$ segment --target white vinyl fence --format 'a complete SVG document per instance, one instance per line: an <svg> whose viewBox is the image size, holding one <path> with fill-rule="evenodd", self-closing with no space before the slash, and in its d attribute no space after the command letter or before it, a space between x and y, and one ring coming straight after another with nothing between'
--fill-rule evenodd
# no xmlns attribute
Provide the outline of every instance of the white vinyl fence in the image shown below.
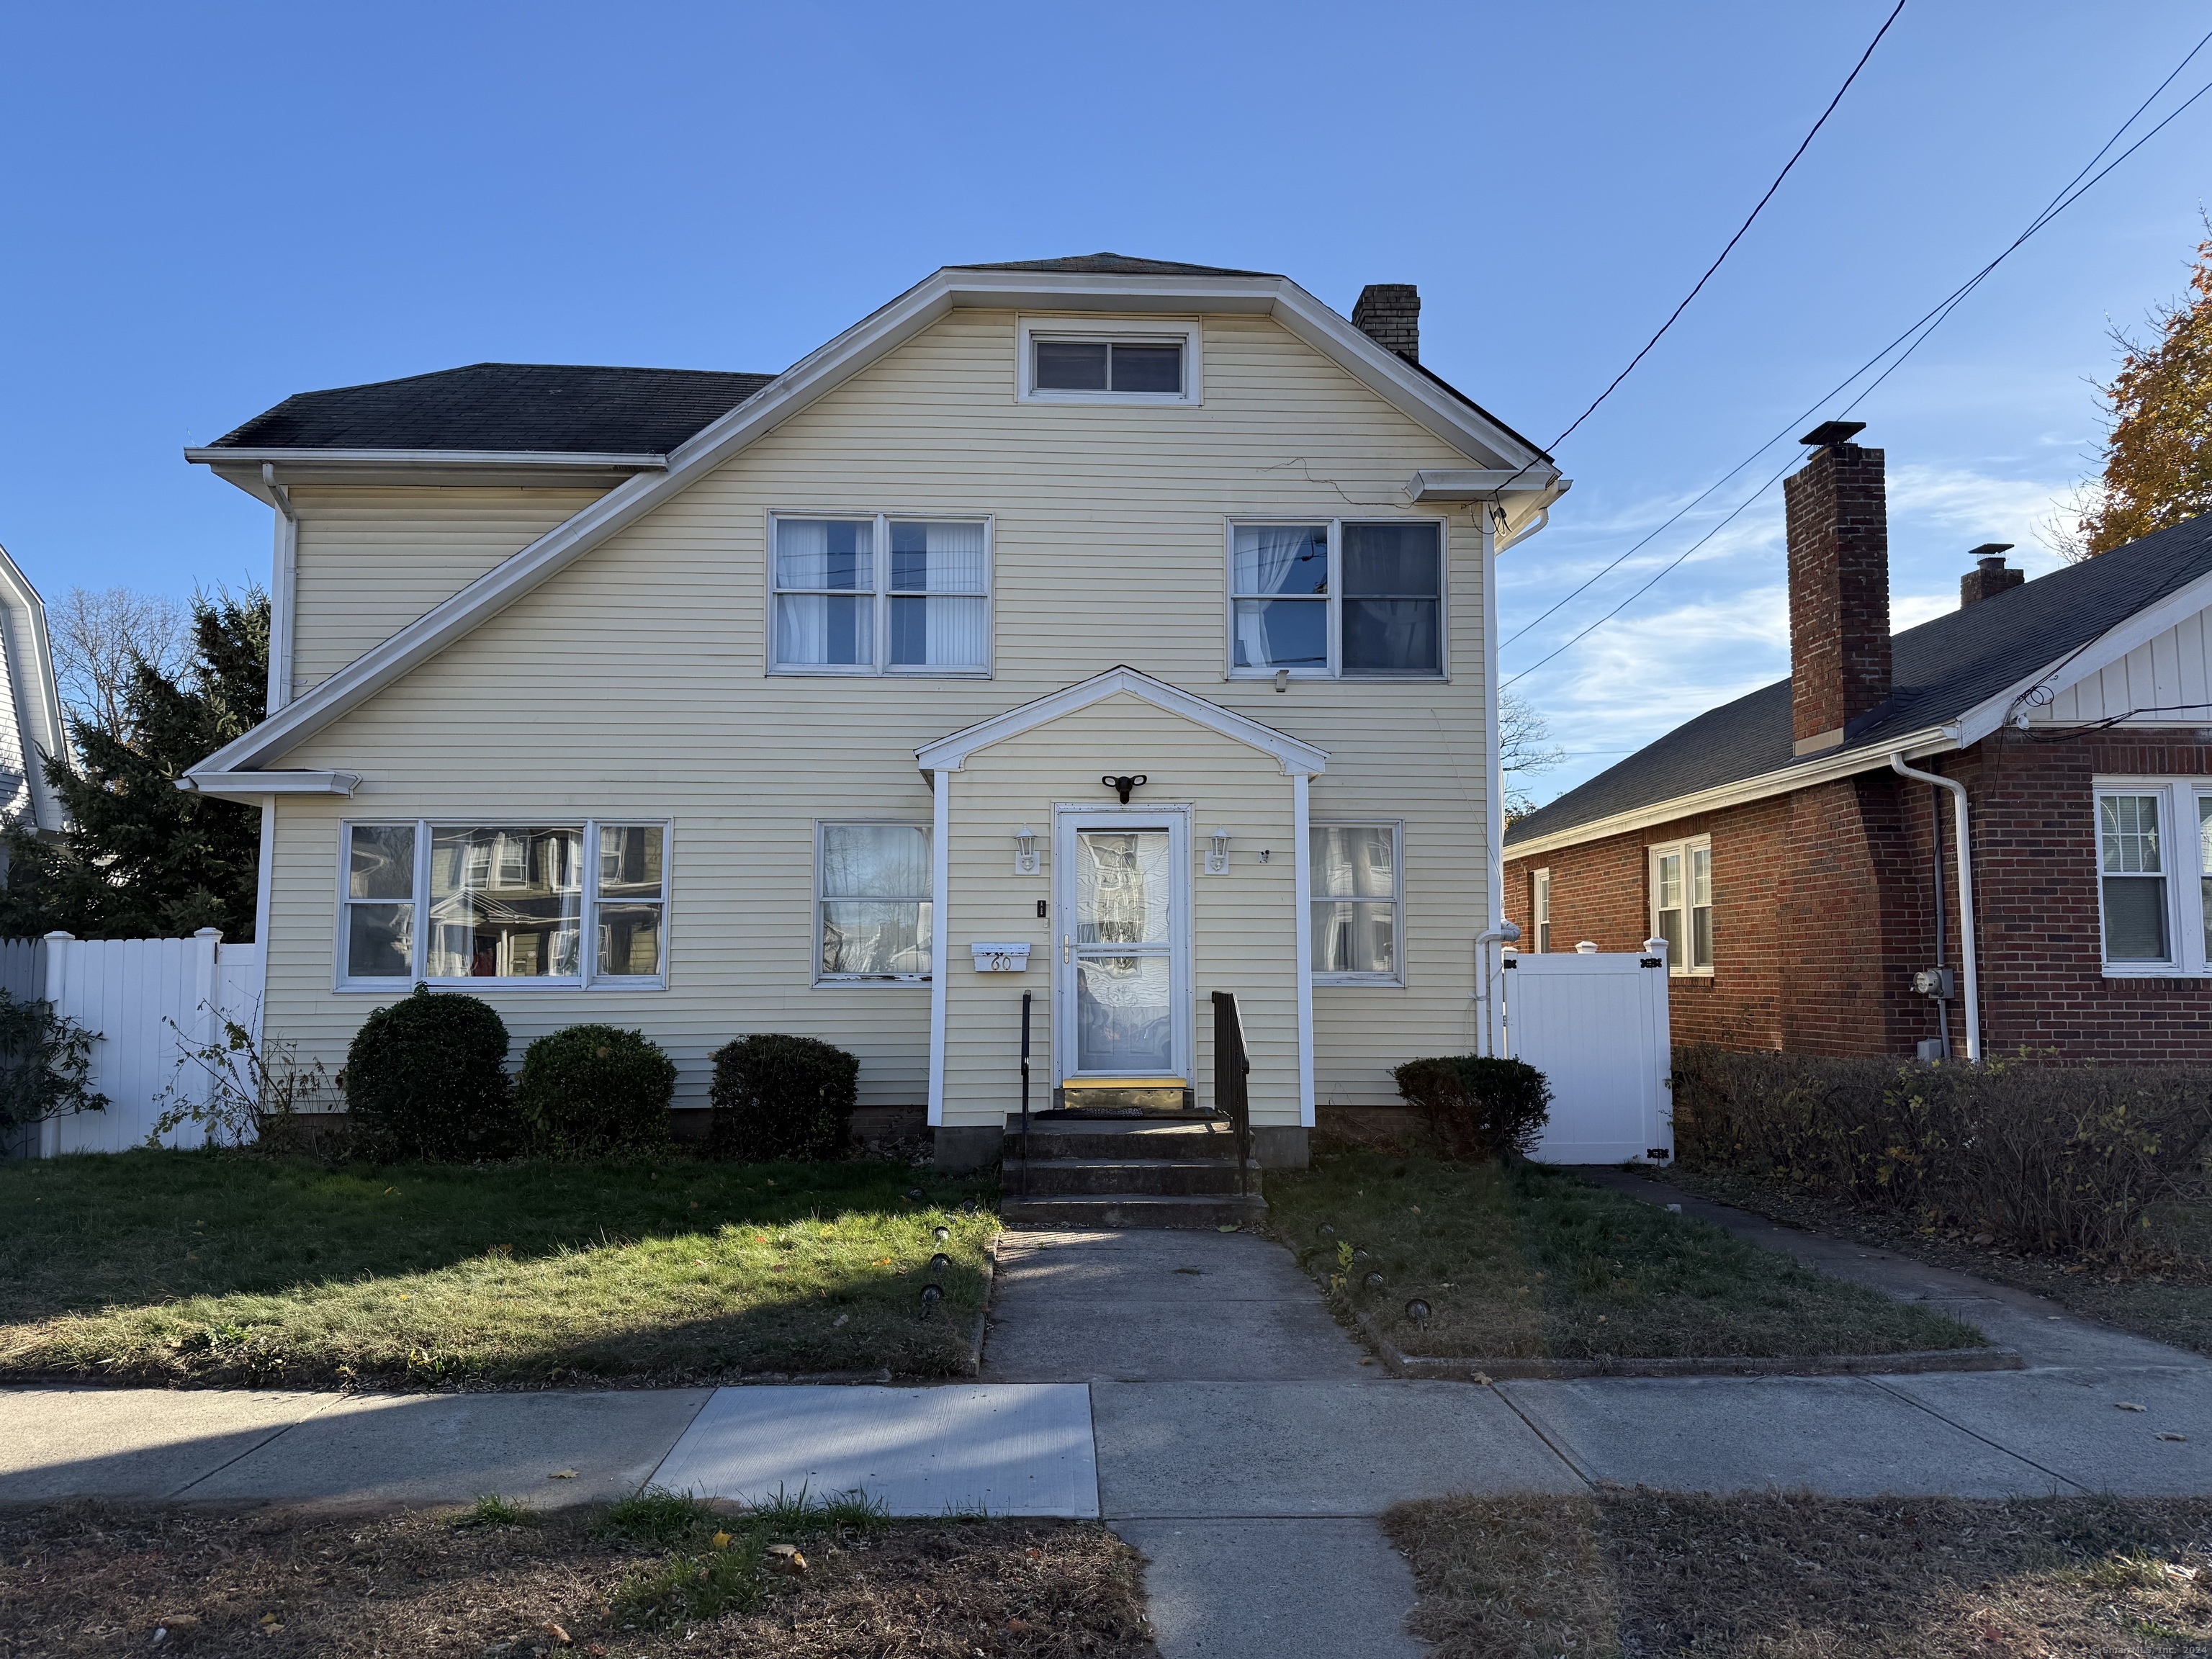
<svg viewBox="0 0 2212 1659"><path fill-rule="evenodd" d="M110 1102L106 1110L55 1120L42 1125L37 1151L45 1157L75 1152L117 1152L143 1145L161 1113L180 1097L204 1100L208 1079L197 1066L181 1066L186 1050L219 1041L226 1018L258 1033L260 975L257 945L222 945L219 933L210 928L185 939L80 940L65 934L0 944L0 972L12 994L44 997L59 1014L100 1035L91 1051L91 1084ZM168 1146L194 1146L203 1139L198 1125L187 1124L164 1139ZM20 963L14 956L26 944L37 947Z"/></svg>
<svg viewBox="0 0 2212 1659"><path fill-rule="evenodd" d="M1507 1052L1546 1073L1554 1094L1547 1132L1534 1157L1550 1164L1597 1164L1672 1159L1671 1047L1664 943L1654 939L1642 953L1552 952L1504 955L1502 966Z"/></svg>

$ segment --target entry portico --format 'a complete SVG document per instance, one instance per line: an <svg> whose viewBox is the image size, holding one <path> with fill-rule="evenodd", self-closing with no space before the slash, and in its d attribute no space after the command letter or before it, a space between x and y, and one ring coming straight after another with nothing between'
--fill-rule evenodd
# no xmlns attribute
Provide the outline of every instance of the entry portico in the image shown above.
<svg viewBox="0 0 2212 1659"><path fill-rule="evenodd" d="M961 730L915 751L934 788L937 918L933 938L929 1112L940 1160L981 1162L997 1155L1009 1114L1018 1111L1022 992L1030 992L1036 1107L1055 1085L1127 1079L1192 1089L1196 1107L1210 1110L1211 1032L1195 1008L1217 989L1237 994L1251 1057L1250 1110L1263 1162L1303 1162L1305 1132L1313 1123L1315 1060L1311 975L1303 936L1308 908L1309 782L1328 765L1323 749L1148 675L1119 666ZM971 945L1028 943L1027 974L974 970ZM1107 778L1141 778L1125 803Z"/></svg>

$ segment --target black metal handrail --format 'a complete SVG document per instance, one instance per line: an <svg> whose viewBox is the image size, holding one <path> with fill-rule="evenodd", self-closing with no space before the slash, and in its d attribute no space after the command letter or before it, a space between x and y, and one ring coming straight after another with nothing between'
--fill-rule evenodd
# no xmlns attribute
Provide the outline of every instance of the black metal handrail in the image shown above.
<svg viewBox="0 0 2212 1659"><path fill-rule="evenodd" d="M1021 1042L1019 1067L1021 1082L1021 1151L1022 1166L1018 1194L1026 1198L1030 1159L1030 1035L1032 994L1025 991L1021 996Z"/></svg>
<svg viewBox="0 0 2212 1659"><path fill-rule="evenodd" d="M1251 1159L1251 1132L1248 1080L1251 1067L1235 994L1216 990L1211 994L1213 1016L1214 1109L1227 1115L1236 1138L1240 1195L1248 1195Z"/></svg>

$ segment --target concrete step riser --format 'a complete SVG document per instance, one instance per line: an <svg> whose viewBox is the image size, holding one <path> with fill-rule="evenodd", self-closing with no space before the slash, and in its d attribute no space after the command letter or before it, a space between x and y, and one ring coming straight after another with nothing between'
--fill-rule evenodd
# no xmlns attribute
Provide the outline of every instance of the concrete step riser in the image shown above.
<svg viewBox="0 0 2212 1659"><path fill-rule="evenodd" d="M1149 1131L1138 1134L1107 1134L1054 1129L1050 1132L1033 1131L1029 1138L1030 1154L1036 1159L1187 1159L1234 1158L1235 1136L1188 1129ZM1009 1131L1004 1140L1003 1157L1017 1159L1022 1156L1022 1137L1018 1131Z"/></svg>
<svg viewBox="0 0 2212 1659"><path fill-rule="evenodd" d="M1057 1198L1006 1199L1001 1203L1001 1217L1015 1224L1076 1228L1206 1228L1264 1221L1267 1205L1261 1198L1155 1198L1146 1200L1065 1196Z"/></svg>
<svg viewBox="0 0 2212 1659"><path fill-rule="evenodd" d="M1147 1164L1135 1165L1037 1162L1028 1165L1027 1192L1033 1196L1050 1195L1190 1194L1230 1195L1238 1191L1236 1166L1229 1163ZM1003 1166L1002 1188L1018 1194L1023 1188L1023 1166L1018 1160ZM1256 1171L1250 1182L1255 1191L1259 1184Z"/></svg>

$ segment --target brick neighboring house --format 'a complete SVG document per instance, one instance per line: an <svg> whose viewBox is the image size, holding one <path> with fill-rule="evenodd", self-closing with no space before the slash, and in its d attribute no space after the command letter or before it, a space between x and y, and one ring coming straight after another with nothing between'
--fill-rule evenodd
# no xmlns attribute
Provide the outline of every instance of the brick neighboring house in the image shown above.
<svg viewBox="0 0 2212 1659"><path fill-rule="evenodd" d="M1850 442L1860 425L1832 422L1787 489L1792 676L1698 717L1511 827L1504 842L1506 915L1522 929L1522 950L1633 950L1649 935L1670 939L1674 1038L1818 1054L1992 1054L2027 1048L2073 1059L2212 1058L2212 514L2029 582L1989 547L1963 580L1960 611L1891 635L1882 452ZM1960 811L1971 866L1971 932L1961 932ZM1899 763L1963 787L1900 776Z"/></svg>

